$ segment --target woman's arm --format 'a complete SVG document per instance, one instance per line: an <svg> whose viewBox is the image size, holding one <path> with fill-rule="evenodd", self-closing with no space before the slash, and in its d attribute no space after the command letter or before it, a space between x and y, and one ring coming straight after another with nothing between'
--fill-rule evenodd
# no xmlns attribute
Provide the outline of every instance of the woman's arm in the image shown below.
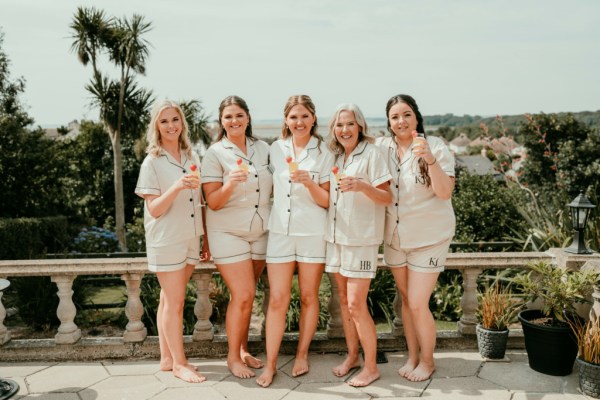
<svg viewBox="0 0 600 400"><path fill-rule="evenodd" d="M296 170L291 176L292 182L297 183L301 183L307 188L313 199L320 207L327 209L329 206L329 194L330 184L329 182L325 182L320 185L313 181L308 171L304 170Z"/></svg>
<svg viewBox="0 0 600 400"><path fill-rule="evenodd" d="M203 189L206 197L207 205L213 210L218 210L224 207L229 200L235 189L238 184L247 181L247 175L244 171L235 169L229 173L229 179L226 183L216 182L208 182L203 184Z"/></svg>
<svg viewBox="0 0 600 400"><path fill-rule="evenodd" d="M340 188L342 192L362 192L374 202L377 204L388 206L392 201L392 195L389 180L375 187L364 180L353 176L346 176L340 180Z"/></svg>
<svg viewBox="0 0 600 400"><path fill-rule="evenodd" d="M191 174L187 174L178 179L167 191L160 195L146 195L144 196L149 212L152 217L157 218L166 213L173 203L180 191L186 189L197 189L200 184L198 176Z"/></svg>

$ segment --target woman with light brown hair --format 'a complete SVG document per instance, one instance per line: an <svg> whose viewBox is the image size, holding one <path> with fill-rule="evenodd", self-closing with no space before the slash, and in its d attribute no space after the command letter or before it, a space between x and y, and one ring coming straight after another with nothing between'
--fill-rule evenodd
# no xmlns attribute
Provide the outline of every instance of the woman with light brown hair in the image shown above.
<svg viewBox="0 0 600 400"><path fill-rule="evenodd" d="M284 108L284 123L281 137L270 146L270 163L273 173L274 195L273 209L269 222L269 236L267 248L267 268L270 290L269 304L266 319L266 339L267 361L264 371L256 382L265 388L270 385L277 370L277 359L286 324L286 315L290 302L292 282L296 269L298 273L298 280L301 298L300 333L298 346L292 372L292 376L300 376L309 372L308 349L317 327L319 315L319 288L324 268L326 251L324 238L326 217L329 204L329 177L332 160L331 154L317 133L317 119L313 102L309 96L300 95L289 98Z"/></svg>

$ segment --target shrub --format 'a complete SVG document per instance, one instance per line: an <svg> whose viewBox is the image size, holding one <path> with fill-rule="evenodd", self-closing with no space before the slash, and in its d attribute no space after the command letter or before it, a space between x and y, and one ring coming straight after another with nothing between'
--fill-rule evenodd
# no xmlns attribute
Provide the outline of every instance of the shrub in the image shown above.
<svg viewBox="0 0 600 400"><path fill-rule="evenodd" d="M103 228L92 226L82 228L78 235L73 241L71 246L71 250L76 253L110 253L119 251L119 244L115 233Z"/></svg>
<svg viewBox="0 0 600 400"><path fill-rule="evenodd" d="M62 216L55 217L31 218L0 219L0 251L0 259L27 259L42 258L48 253L56 253L65 251L68 247L71 235L69 231L69 224L67 218Z"/></svg>

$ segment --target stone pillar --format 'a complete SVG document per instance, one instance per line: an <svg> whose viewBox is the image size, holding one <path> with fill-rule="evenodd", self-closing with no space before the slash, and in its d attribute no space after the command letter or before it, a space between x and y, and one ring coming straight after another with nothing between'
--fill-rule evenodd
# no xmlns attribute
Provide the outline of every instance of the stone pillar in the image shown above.
<svg viewBox="0 0 600 400"><path fill-rule="evenodd" d="M74 322L74 319L76 315L76 308L73 302L72 297L73 292L71 287L76 276L61 275L57 276L56 275L51 277L51 281L56 283L58 289L59 303L57 310L57 315L61 323L55 336L55 340L56 344L75 344L81 337L81 331Z"/></svg>
<svg viewBox="0 0 600 400"><path fill-rule="evenodd" d="M263 273L260 279L262 280L264 293L262 305L262 309L264 317L262 322L261 329L261 338L265 340L266 334L266 319L270 297L270 287L268 279L268 273Z"/></svg>
<svg viewBox="0 0 600 400"><path fill-rule="evenodd" d="M330 283L331 293L328 305L329 317L326 330L327 336L329 338L339 338L344 337L344 333L340 305L340 301L338 291L337 283L335 280L335 274L331 273L327 273Z"/></svg>
<svg viewBox="0 0 600 400"><path fill-rule="evenodd" d="M404 335L402 315L402 297L397 287L396 292L393 303L394 318L392 324L392 333L394 337L399 337Z"/></svg>
<svg viewBox="0 0 600 400"><path fill-rule="evenodd" d="M478 308L477 287L477 279L482 270L478 268L469 268L461 270L463 278L463 295L461 299L461 306L463 313L457 325L459 334L473 335L476 333L475 329L478 322L476 313Z"/></svg>
<svg viewBox="0 0 600 400"><path fill-rule="evenodd" d="M192 334L193 341L212 340L214 336L213 326L210 320L212 312L212 306L209 297L209 288L212 275L212 271L204 271L200 272L195 272L191 275L196 285L196 301L194 311L197 321L194 327L193 336Z"/></svg>
<svg viewBox="0 0 600 400"><path fill-rule="evenodd" d="M123 339L125 343L132 342L143 342L147 335L147 330L142 321L141 321L144 311L143 305L140 299L140 285L144 274L131 274L127 273L121 275L121 279L126 282L127 292L127 302L125 308L125 313L128 319L128 323L125 331L123 335Z"/></svg>
<svg viewBox="0 0 600 400"><path fill-rule="evenodd" d="M0 346L10 341L11 336L10 333L3 323L6 316L6 311L4 305L3 307L2 299L3 293L0 289Z"/></svg>
<svg viewBox="0 0 600 400"><path fill-rule="evenodd" d="M590 310L589 315L590 320L594 321L598 318L600 318L600 282L596 282L598 283L594 286L594 291L592 294L592 306ZM591 260L586 262L581 268L582 271L593 271L600 274L600 260L596 259L597 260ZM600 257L600 254L595 253L596 257Z"/></svg>

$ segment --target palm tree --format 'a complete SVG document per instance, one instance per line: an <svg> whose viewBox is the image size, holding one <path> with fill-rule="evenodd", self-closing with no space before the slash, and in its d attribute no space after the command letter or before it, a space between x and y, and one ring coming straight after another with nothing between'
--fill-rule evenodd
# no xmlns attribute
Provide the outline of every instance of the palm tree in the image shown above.
<svg viewBox="0 0 600 400"><path fill-rule="evenodd" d="M104 13L93 8L85 8L79 7L70 26L74 33L72 37L74 41L71 48L77 53L80 60L85 66L91 60L94 71L92 82L86 87L94 97L93 103L99 107L101 119L110 138L113 151L115 198L115 229L122 251L126 251L125 221L123 189L121 141L123 125L127 112L126 108L136 101L142 101L138 104L146 113L148 104L143 104L143 100L150 102L151 93L138 88L133 80L135 73L145 74L145 63L149 54L149 43L141 37L151 29L151 23L145 22L141 15L133 15L131 19L123 18L119 19L107 18ZM96 57L101 50L106 51L111 59L120 70L120 80L116 84L97 70ZM118 96L114 96L115 87L118 87ZM128 95L134 98L128 99Z"/></svg>
<svg viewBox="0 0 600 400"><path fill-rule="evenodd" d="M208 126L209 117L202 106L201 101L194 99L193 100L183 101L180 102L180 106L188 123L190 140L195 144L199 139L208 147L211 143L212 139L208 131Z"/></svg>

